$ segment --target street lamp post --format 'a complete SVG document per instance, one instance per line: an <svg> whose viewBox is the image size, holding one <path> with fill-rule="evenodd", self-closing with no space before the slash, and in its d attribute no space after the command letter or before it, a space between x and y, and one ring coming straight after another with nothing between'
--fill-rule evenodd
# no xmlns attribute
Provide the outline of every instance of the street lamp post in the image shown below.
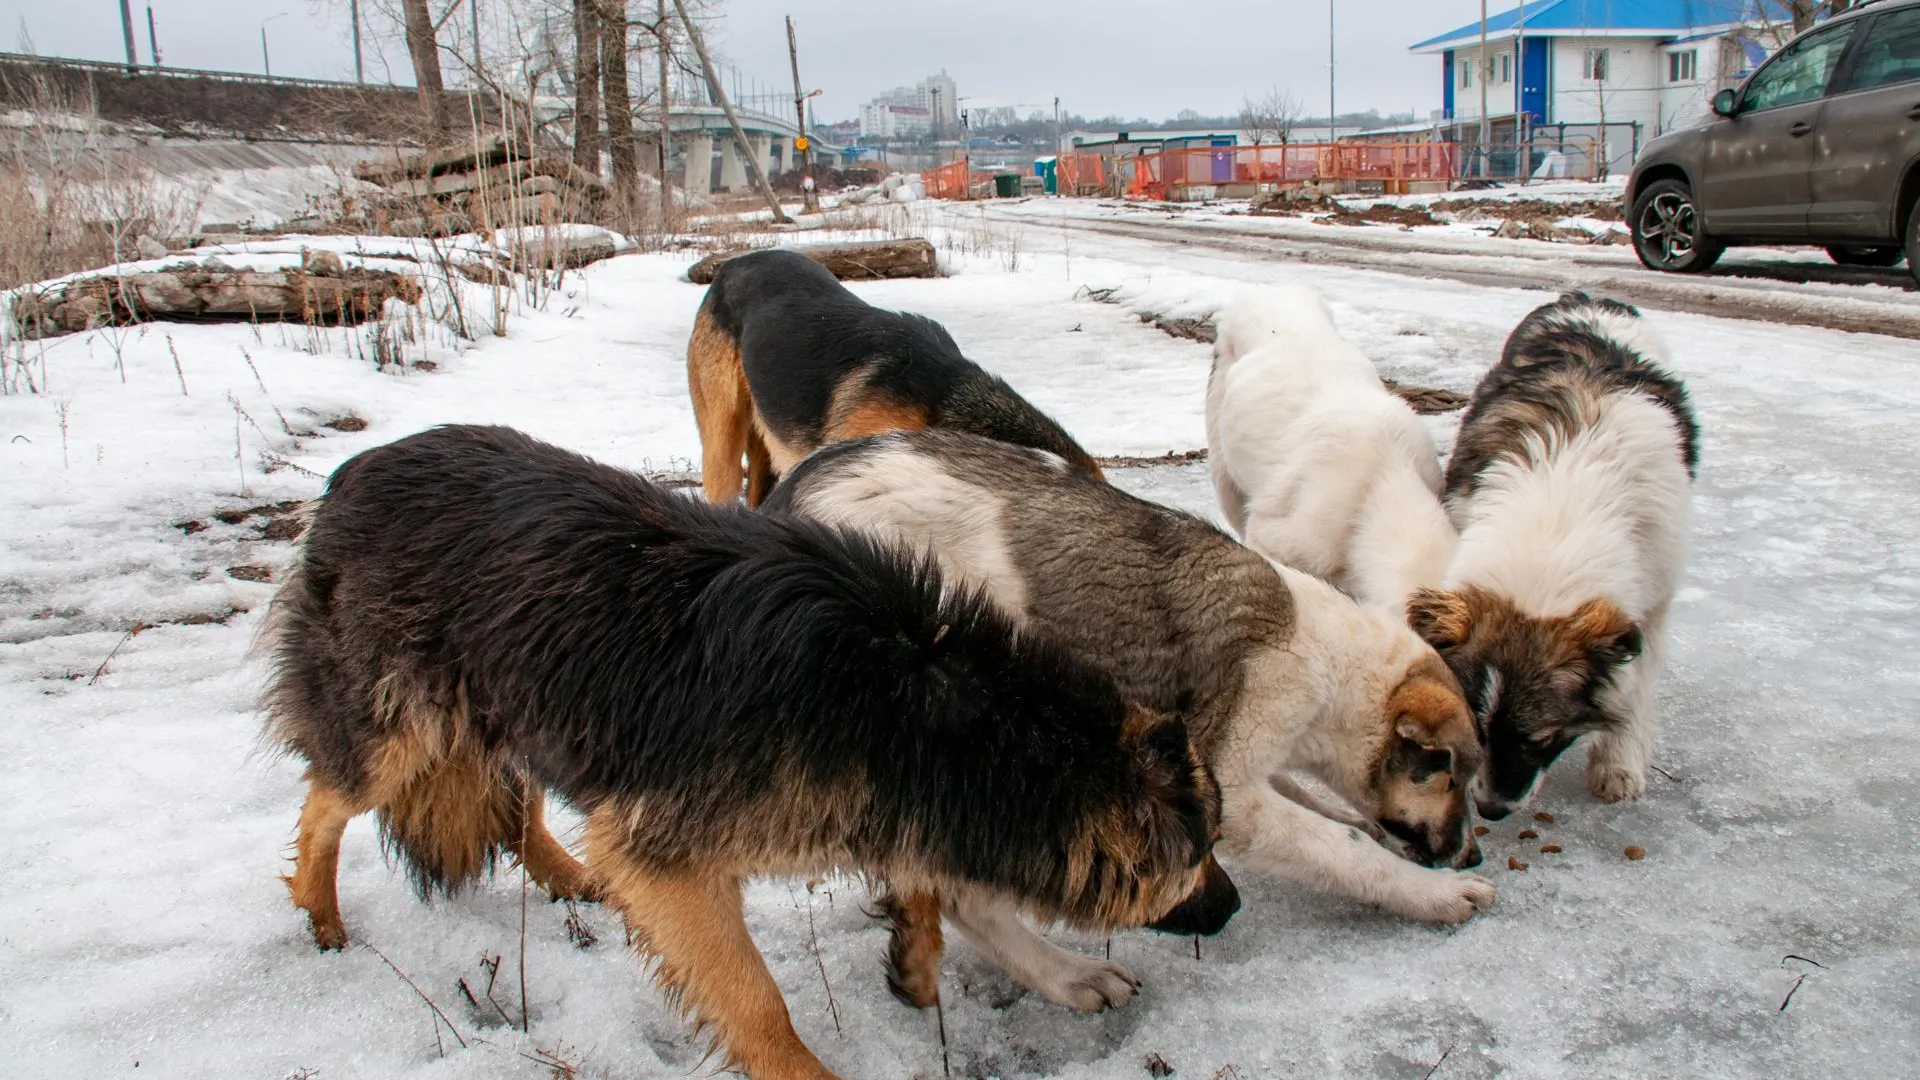
<svg viewBox="0 0 1920 1080"><path fill-rule="evenodd" d="M284 17L288 13L280 12L262 19L260 23L260 32L264 73L271 78L271 69L266 24L280 17Z"/></svg>

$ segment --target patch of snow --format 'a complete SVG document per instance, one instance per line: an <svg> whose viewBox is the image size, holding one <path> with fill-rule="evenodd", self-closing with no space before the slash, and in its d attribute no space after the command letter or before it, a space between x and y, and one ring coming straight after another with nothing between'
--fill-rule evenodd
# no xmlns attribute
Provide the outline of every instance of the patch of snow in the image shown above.
<svg viewBox="0 0 1920 1080"><path fill-rule="evenodd" d="M298 764L261 752L249 644L271 586L227 573L244 564L279 574L292 552L213 512L314 496L324 475L353 453L439 422L502 422L625 467L685 473L699 447L685 391L684 344L703 291L682 279L692 254L627 254L568 275L556 291L510 309L502 335L459 339L423 318L408 356L437 368L375 370L362 331L166 324L20 344L40 392L0 396L0 815L17 826L0 891L0 1004L10 1060L44 1077L146 1076L533 1077L548 1073L525 1055L557 1054L589 1076L682 1077L702 1067L699 1049L624 949L618 918L591 904L580 909L599 944L571 946L559 906L531 903L526 950L530 1037L458 986L485 987L481 959L503 958L495 999L517 1019L521 882L507 871L455 900L421 905L382 857L369 819L348 829L339 880L348 931L386 955L452 1018L465 1050L373 951L316 954L278 879L301 793ZM1586 795L1578 750L1550 774L1536 802L1555 822L1503 821L1483 841L1502 893L1493 911L1456 930L1421 927L1243 874L1244 911L1205 945L1144 933L1115 935L1111 953L1147 983L1127 1009L1075 1016L1024 993L954 935L943 971L946 1034L955 1074L1131 1079L1157 1054L1186 1077L1338 1075L1406 1077L1903 1077L1920 1048L1914 867L1920 864L1919 650L1920 357L1909 341L1652 311L1700 412L1704 438L1690 579L1676 606L1654 786L1639 804L1603 806ZM872 302L925 312L1100 455L1204 446L1201 410L1210 350L1142 325L1134 312L1202 316L1241 282L1311 281L1330 298L1339 326L1394 379L1467 390L1541 294L1042 227L1063 200L1037 201L1024 219L923 203L903 208L939 248L949 278L854 284ZM885 933L864 915L858 884L776 881L751 886L746 914L806 1042L843 1076L940 1075L937 1021L894 1003L878 972ZM1212 516L1205 467L1114 470L1122 487ZM410 240L307 238L220 256L286 260L304 243L374 259L420 250ZM577 843L577 817L555 807L561 838ZM1063 933L1069 947L1099 953L1104 940ZM360 432L321 426L348 414L368 421ZM1082 287L1116 287L1115 303L1093 303ZM224 624L177 625L238 609Z"/></svg>

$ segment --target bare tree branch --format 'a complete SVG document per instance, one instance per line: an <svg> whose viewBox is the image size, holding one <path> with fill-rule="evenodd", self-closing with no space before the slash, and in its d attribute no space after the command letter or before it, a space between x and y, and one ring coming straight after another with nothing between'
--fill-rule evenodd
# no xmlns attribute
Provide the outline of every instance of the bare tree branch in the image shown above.
<svg viewBox="0 0 1920 1080"><path fill-rule="evenodd" d="M1302 115L1301 103L1292 94L1277 87L1272 87L1261 95L1245 97L1239 119L1240 125L1256 146L1271 142L1283 145L1289 143Z"/></svg>

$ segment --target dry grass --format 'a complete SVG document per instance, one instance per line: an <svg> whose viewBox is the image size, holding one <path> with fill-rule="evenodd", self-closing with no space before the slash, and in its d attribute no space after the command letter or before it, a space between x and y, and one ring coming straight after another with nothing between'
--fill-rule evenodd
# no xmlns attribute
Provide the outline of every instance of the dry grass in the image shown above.
<svg viewBox="0 0 1920 1080"><path fill-rule="evenodd" d="M186 189L163 181L136 162L130 149L116 146L90 100L67 98L49 84L40 85L32 107L12 113L0 131L0 289L128 260L192 232L206 189Z"/></svg>

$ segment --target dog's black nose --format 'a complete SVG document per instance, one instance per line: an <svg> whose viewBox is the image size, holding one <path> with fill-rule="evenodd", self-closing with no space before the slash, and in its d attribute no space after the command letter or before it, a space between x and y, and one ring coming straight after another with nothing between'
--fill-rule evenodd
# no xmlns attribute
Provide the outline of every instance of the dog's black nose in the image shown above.
<svg viewBox="0 0 1920 1080"><path fill-rule="evenodd" d="M1476 807L1480 816L1487 821L1499 821L1508 816L1514 808L1512 804L1501 802L1477 802Z"/></svg>
<svg viewBox="0 0 1920 1080"><path fill-rule="evenodd" d="M1149 924L1149 928L1161 932L1187 936L1197 935L1210 936L1221 932L1241 906L1237 887L1211 854L1203 864L1201 882L1186 898L1159 919Z"/></svg>

